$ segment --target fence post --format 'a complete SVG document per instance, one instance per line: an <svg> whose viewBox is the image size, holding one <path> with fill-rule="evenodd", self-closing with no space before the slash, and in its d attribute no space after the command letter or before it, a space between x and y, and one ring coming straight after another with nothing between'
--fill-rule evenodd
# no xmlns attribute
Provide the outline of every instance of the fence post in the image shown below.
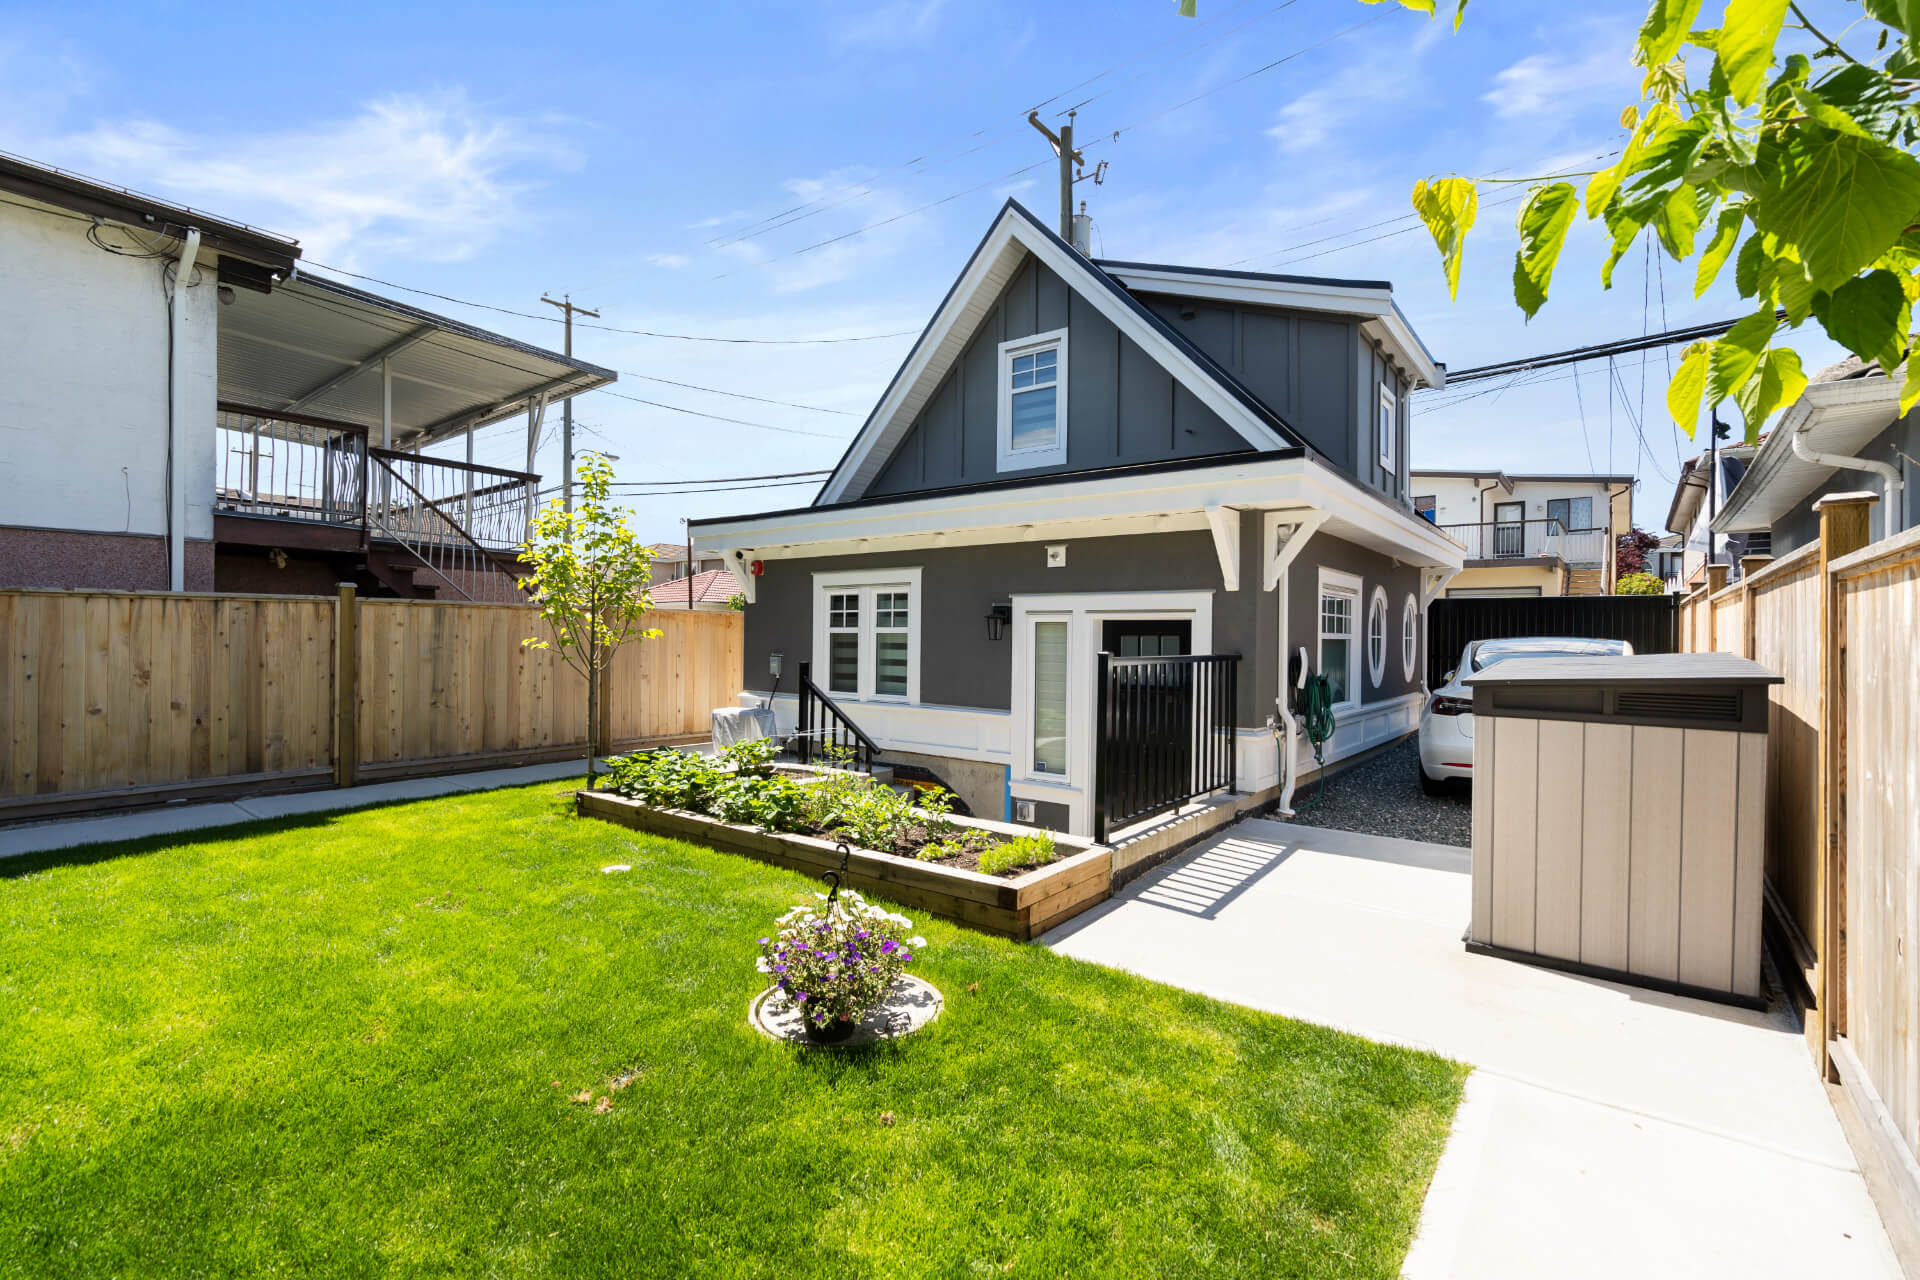
<svg viewBox="0 0 1920 1280"><path fill-rule="evenodd" d="M1716 612L1713 597L1726 586L1731 566L1723 563L1713 563L1706 566L1705 595L1703 599L1707 623L1707 651L1714 652L1719 650Z"/></svg>
<svg viewBox="0 0 1920 1280"><path fill-rule="evenodd" d="M1828 494L1813 504L1820 521L1819 547L1820 769L1817 792L1817 829L1820 834L1817 900L1819 904L1817 954L1819 989L1816 994L1817 1059L1825 1079L1837 1082L1838 1076L1831 1059L1830 1042L1845 1030L1843 956L1845 861L1844 835L1845 731L1845 636L1842 604L1830 566L1832 562L1864 547L1868 543L1870 507L1879 499L1870 492Z"/></svg>
<svg viewBox="0 0 1920 1280"><path fill-rule="evenodd" d="M350 787L356 784L358 745L357 711L358 643L356 586L352 583L338 583L334 655L335 722L334 731L334 782L337 787Z"/></svg>
<svg viewBox="0 0 1920 1280"><path fill-rule="evenodd" d="M1108 747L1110 736L1108 727L1110 654L1103 650L1096 655L1096 702L1094 722L1093 763L1093 839L1100 844L1106 843L1108 821L1106 788L1108 768Z"/></svg>
<svg viewBox="0 0 1920 1280"><path fill-rule="evenodd" d="M1769 555L1749 555L1740 558L1742 593L1742 623L1743 631L1741 655L1752 661L1755 651L1754 598L1752 584L1753 575L1763 569L1773 558Z"/></svg>

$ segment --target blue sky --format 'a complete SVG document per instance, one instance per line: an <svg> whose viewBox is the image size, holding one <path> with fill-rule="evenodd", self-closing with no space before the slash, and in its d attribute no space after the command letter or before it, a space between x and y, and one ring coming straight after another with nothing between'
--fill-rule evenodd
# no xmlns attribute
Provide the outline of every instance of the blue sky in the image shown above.
<svg viewBox="0 0 1920 1280"><path fill-rule="evenodd" d="M1355 0L1201 0L1199 22L1176 18L1170 0L1029 6L993 0L851 0L838 4L408 7L344 2L323 9L135 11L93 4L11 6L0 18L0 147L300 237L310 260L452 296L537 313L541 292L569 292L615 327L726 337L835 339L918 330L1007 196L1051 217L1055 199L1051 154L1023 119L1041 101L1043 118L1080 101L1079 140L1110 166L1104 186L1086 185L1098 256L1387 280L1436 357L1456 368L1743 313L1729 281L1696 301L1689 270L1631 253L1602 292L1597 227L1577 224L1547 309L1529 325L1510 301L1515 188L1489 188L1455 304L1449 304L1431 240L1407 215L1411 183L1435 172L1507 177L1581 168L1622 144L1616 117L1638 88L1627 54L1645 4L1474 0L1463 28ZM594 393L577 401L578 444L616 452L622 481L728 476L830 467L908 348L907 336L808 346L681 342L581 329L576 353L624 372L619 393L763 425L741 426ZM1658 526L1686 451L1660 408L1669 357L1544 374L1536 384L1444 392L1415 401L1416 466L1637 472L1639 523ZM681 518L801 503L811 491L794 488L635 501L636 527L649 538L677 539ZM559 347L559 326L369 287L528 340ZM478 459L517 466L516 426L482 434ZM641 374L838 412L782 407L645 381ZM1811 370L1836 354L1812 333L1799 345ZM557 431L538 466L558 473Z"/></svg>

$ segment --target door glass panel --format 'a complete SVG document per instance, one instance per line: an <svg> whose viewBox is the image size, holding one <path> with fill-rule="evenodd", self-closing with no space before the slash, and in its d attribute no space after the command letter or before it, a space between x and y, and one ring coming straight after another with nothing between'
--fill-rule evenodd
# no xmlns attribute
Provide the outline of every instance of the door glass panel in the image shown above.
<svg viewBox="0 0 1920 1280"><path fill-rule="evenodd" d="M1041 621L1034 624L1033 755L1035 773L1063 775L1067 772L1067 714L1068 624L1063 621Z"/></svg>
<svg viewBox="0 0 1920 1280"><path fill-rule="evenodd" d="M835 632L830 635L829 690L836 693L858 694L858 634L850 632Z"/></svg>
<svg viewBox="0 0 1920 1280"><path fill-rule="evenodd" d="M905 631L883 632L875 634L875 695L906 697L908 670L908 637Z"/></svg>

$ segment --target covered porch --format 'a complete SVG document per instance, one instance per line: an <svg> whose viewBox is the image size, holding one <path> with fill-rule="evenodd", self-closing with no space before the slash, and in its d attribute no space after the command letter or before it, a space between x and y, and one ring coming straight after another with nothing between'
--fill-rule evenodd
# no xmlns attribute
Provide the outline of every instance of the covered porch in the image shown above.
<svg viewBox="0 0 1920 1280"><path fill-rule="evenodd" d="M335 581L355 580L372 595L517 602L517 554L542 493L533 462L549 406L615 380L614 372L297 270L289 278L226 289L218 329L218 396L211 475L218 590L330 592ZM526 466L512 471L473 463L473 433L488 426L524 416ZM464 458L437 456L424 450L456 440L464 444Z"/></svg>

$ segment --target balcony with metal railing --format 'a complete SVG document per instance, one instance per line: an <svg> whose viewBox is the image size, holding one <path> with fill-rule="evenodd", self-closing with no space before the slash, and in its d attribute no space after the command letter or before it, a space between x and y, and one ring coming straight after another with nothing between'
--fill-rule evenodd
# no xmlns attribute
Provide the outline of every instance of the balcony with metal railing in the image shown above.
<svg viewBox="0 0 1920 1280"><path fill-rule="evenodd" d="M514 577L504 565L525 540L537 500L539 476L370 446L364 426L222 404L216 421L215 513L266 519L337 531L364 551L375 542L398 545L435 589L471 599L520 600Z"/></svg>
<svg viewBox="0 0 1920 1280"><path fill-rule="evenodd" d="M1568 530L1556 519L1524 519L1524 520L1442 525L1437 526L1465 548L1469 562L1541 559L1557 560L1572 566L1600 566L1606 563L1609 534L1606 529L1595 528Z"/></svg>

